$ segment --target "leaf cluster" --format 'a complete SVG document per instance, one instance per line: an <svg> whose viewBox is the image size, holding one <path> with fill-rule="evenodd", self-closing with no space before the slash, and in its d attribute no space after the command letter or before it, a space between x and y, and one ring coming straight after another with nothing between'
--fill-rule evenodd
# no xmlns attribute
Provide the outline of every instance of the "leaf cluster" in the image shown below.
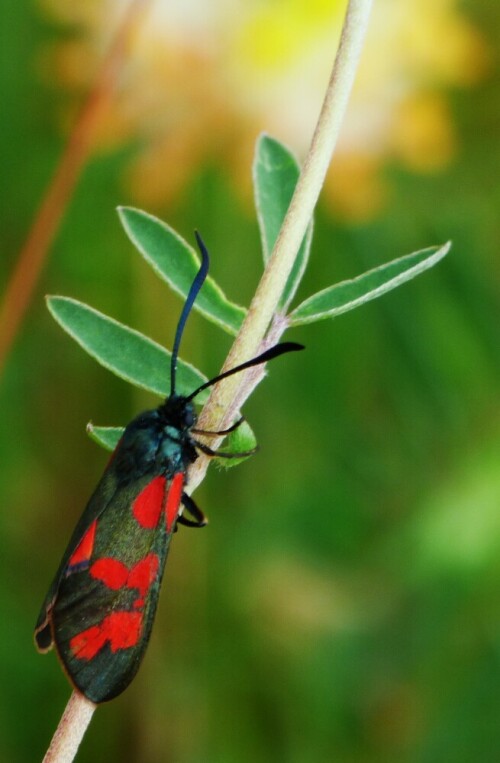
<svg viewBox="0 0 500 763"><path fill-rule="evenodd" d="M112 372L130 383L164 397L169 395L169 376L165 371L172 353L148 337L83 303L69 297L53 296L48 298L49 310L58 323L98 362ZM311 250L313 225L311 221L294 261L293 267L278 305L278 312L286 326L292 327L334 317L357 307L397 287L436 264L449 251L450 243L423 249L382 265L352 279L326 287L289 310L307 266ZM257 142L253 170L254 194L261 237L264 266L270 258L300 174L299 164L289 149L271 136L261 135ZM125 231L137 250L160 278L175 292L185 298L199 267L199 258L193 247L166 223L143 211L134 208L122 207L117 211ZM221 329L232 335L238 334L247 310L228 299L218 284L208 276L194 305L194 309ZM179 359L177 379L179 394L187 394L206 381L206 377L189 363ZM108 450L114 448L123 431L121 427L105 427L89 424L87 430L92 438ZM239 451L252 449L255 445L255 438L250 427L246 424L229 441L228 450ZM198 402L203 403L207 394L199 394ZM235 460L225 460L225 465L234 464Z"/></svg>

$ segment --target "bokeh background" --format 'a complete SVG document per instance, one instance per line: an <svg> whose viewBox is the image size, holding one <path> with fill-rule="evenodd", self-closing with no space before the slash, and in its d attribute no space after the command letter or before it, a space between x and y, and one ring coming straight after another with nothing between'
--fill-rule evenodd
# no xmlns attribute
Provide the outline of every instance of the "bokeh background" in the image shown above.
<svg viewBox="0 0 500 763"><path fill-rule="evenodd" d="M77 760L155 763L382 763L497 762L500 748L500 363L499 320L500 90L495 47L500 31L500 6L493 0L377 0L348 120L317 213L312 258L299 297L395 257L452 238L453 252L433 271L353 313L289 333L288 338L306 343L308 352L278 361L245 410L262 446L259 455L225 474L213 468L196 497L212 521L202 533L181 528L173 543L152 644L136 681L125 694L96 713ZM0 484L0 760L21 763L41 760L70 692L54 656L36 655L31 634L41 601L75 523L107 458L85 435L85 423L122 424L155 401L102 370L60 331L44 307L43 293L60 293L82 299L170 346L181 303L149 272L121 231L114 207L135 204L161 216L187 237L198 227L211 248L213 274L233 300L248 304L262 268L250 181L253 144L264 129L304 156L330 66L344 6L343 1L156 0L136 30L89 160L75 189L1 379ZM0 129L2 179L0 279L5 288L29 227L126 3L113 0L2 1L0 30L2 114ZM217 373L230 340L193 314L181 353L209 374Z"/></svg>

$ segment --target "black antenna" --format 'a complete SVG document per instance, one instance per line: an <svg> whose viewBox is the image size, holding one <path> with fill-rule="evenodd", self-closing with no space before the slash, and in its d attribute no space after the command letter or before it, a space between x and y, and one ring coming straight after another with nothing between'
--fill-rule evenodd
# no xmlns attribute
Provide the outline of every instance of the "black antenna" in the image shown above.
<svg viewBox="0 0 500 763"><path fill-rule="evenodd" d="M254 366L264 363L280 355L293 351L297 351L305 349L303 345L293 342L283 342L272 347L254 358L239 365L221 374L206 382L199 387L184 400L190 401L205 389L213 385L219 381L232 375Z"/></svg>
<svg viewBox="0 0 500 763"><path fill-rule="evenodd" d="M177 364L179 348L183 332L188 316L208 273L209 265L209 256L204 243L198 231L195 231L195 236L200 252L202 260L200 268L191 286L188 294L177 326L173 348L171 359L171 375L170 396L175 395L175 388Z"/></svg>

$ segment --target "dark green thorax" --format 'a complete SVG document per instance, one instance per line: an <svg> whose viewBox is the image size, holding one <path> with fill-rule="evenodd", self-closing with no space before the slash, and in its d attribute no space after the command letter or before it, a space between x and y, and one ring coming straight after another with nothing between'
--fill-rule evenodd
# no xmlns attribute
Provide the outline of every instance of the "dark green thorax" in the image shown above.
<svg viewBox="0 0 500 763"><path fill-rule="evenodd" d="M110 468L115 474L121 484L132 481L145 474L161 474L169 478L179 472L186 472L188 466L196 460L197 454L191 432L196 420L194 405L183 397L173 394L159 408L141 413L127 426L116 450Z"/></svg>

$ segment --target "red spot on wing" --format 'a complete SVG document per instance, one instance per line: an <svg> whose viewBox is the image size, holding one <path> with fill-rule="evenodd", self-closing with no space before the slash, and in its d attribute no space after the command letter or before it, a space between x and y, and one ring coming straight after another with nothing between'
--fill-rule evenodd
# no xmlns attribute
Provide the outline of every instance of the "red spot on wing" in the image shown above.
<svg viewBox="0 0 500 763"><path fill-rule="evenodd" d="M94 520L82 538L69 560L68 565L69 568L83 563L89 561L93 550L97 525L97 520Z"/></svg>
<svg viewBox="0 0 500 763"><path fill-rule="evenodd" d="M178 515L179 506L181 500L184 481L184 474L180 472L175 474L169 487L166 506L166 521L167 531L170 531Z"/></svg>
<svg viewBox="0 0 500 763"><path fill-rule="evenodd" d="M109 588L113 590L118 590L124 587L138 589L141 595L144 596L154 581L159 568L159 558L155 553L151 552L137 563L129 569L125 564L118 560L111 557L104 557L94 562L89 571L90 575L94 578L101 581Z"/></svg>
<svg viewBox="0 0 500 763"><path fill-rule="evenodd" d="M144 605L144 598L147 592L154 581L158 572L159 566L159 559L156 554L150 553L133 567L128 575L127 588L135 588L139 590L140 596L134 603L135 606L139 607Z"/></svg>
<svg viewBox="0 0 500 763"><path fill-rule="evenodd" d="M133 647L137 644L141 633L143 616L141 612L131 612L121 611L112 613L105 617L101 624L89 628L73 637L70 642L70 647L76 658L89 661L93 659L108 641L113 654L119 650Z"/></svg>
<svg viewBox="0 0 500 763"><path fill-rule="evenodd" d="M141 630L143 617L141 612L116 612L109 615L105 620L105 624L104 628L107 638L110 642L111 651L115 652L120 649L129 648L137 644Z"/></svg>
<svg viewBox="0 0 500 763"><path fill-rule="evenodd" d="M153 479L142 491L137 497L133 504L133 513L135 518L141 527L148 529L154 529L158 524L163 507L165 493L166 479L165 477L160 476Z"/></svg>
<svg viewBox="0 0 500 763"><path fill-rule="evenodd" d="M70 647L75 656L81 659L90 660L94 657L104 645L106 640L101 626L94 626L78 634L70 640Z"/></svg>
<svg viewBox="0 0 500 763"><path fill-rule="evenodd" d="M126 565L116 559L108 557L104 557L93 563L89 571L92 577L101 581L109 588L113 590L117 590L123 587L127 582L129 574L129 570Z"/></svg>
<svg viewBox="0 0 500 763"><path fill-rule="evenodd" d="M131 610L118 610L106 615L100 624L92 626L74 636L70 641L70 648L77 659L91 661L105 645L109 644L111 652L134 647L138 642L141 636L145 599L159 572L160 560L157 554L151 552L130 568L117 558L104 557L95 561L90 568L89 574L114 592L124 588L137 590L140 596L132 603ZM157 476L144 488L134 502L132 508L134 516L140 526L150 530L156 528L165 504L166 478ZM184 475L180 473L175 475L170 484L166 504L166 514L167 530L171 528L177 517L184 479Z"/></svg>
<svg viewBox="0 0 500 763"><path fill-rule="evenodd" d="M160 563L157 555L151 552L129 570L123 563L118 560L108 557L96 561L90 569L90 573L94 578L99 580L112 590L118 590L124 587L138 590L140 595L134 602L132 611L125 610L112 612L104 618L99 625L95 625L79 633L70 640L70 647L76 658L91 661L108 642L112 652L133 647L138 643L141 634L143 618L142 610L147 592L155 580L158 573Z"/></svg>

